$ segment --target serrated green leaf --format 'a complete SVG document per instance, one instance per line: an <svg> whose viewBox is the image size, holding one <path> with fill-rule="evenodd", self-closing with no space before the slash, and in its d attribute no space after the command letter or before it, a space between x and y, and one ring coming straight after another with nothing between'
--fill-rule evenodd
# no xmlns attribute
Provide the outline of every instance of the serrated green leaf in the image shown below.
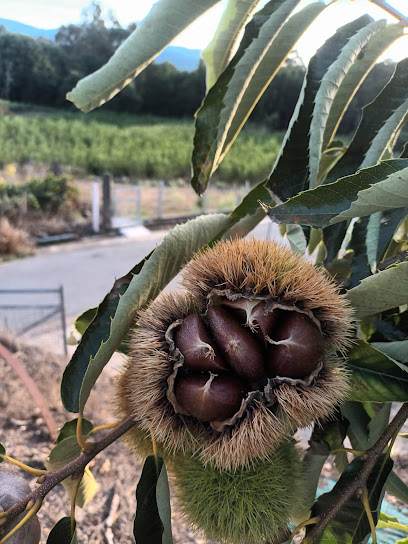
<svg viewBox="0 0 408 544"><path fill-rule="evenodd" d="M341 412L345 418L349 421L350 425L347 432L353 448L357 450L365 450L374 445L373 439L374 435L369 436L369 427L371 420L362 404L358 402L346 402L341 405ZM388 479L386 488L388 492L403 502L408 503L408 487L393 470Z"/></svg>
<svg viewBox="0 0 408 544"><path fill-rule="evenodd" d="M81 453L81 448L77 441L76 436L69 436L60 442L51 450L49 458L45 463L48 470L57 470L78 457ZM88 467L87 467L84 472L78 491L76 504L81 508L90 501L97 491L99 487ZM70 476L61 483L70 495L74 483ZM87 438L85 434L84 438Z"/></svg>
<svg viewBox="0 0 408 544"><path fill-rule="evenodd" d="M331 224L348 219L370 215L379 211L384 211L393 208L402 208L408 206L408 168L405 168L390 175L385 179L368 188L358 192L357 197L351 204L350 208L342 212L337 216L331 220Z"/></svg>
<svg viewBox="0 0 408 544"><path fill-rule="evenodd" d="M406 538L396 541L396 544L408 544L408 538Z"/></svg>
<svg viewBox="0 0 408 544"><path fill-rule="evenodd" d="M399 227L400 223L407 217L408 212L408 208L399 208L386 211L382 213L382 218L378 243L378 251L377 262L381 262L384 257L396 231Z"/></svg>
<svg viewBox="0 0 408 544"><path fill-rule="evenodd" d="M315 500L319 481L323 467L329 454L314 452L313 444L306 451L302 461L302 476L299 482L299 490L302 494L302 501L300 505L296 507L295 511L291 513L291 518L296 525L301 523L310 517L310 512Z"/></svg>
<svg viewBox="0 0 408 544"><path fill-rule="evenodd" d="M368 222L368 218L364 217L354 223L351 239L347 247L348 250L352 250L353 254L351 266L351 273L349 278L347 281L347 288L352 288L359 284L361 280L371 274L371 271L368 262L366 251L366 243Z"/></svg>
<svg viewBox="0 0 408 544"><path fill-rule="evenodd" d="M96 316L98 312L98 307L93 307L95 308L90 308L88 309L84 312L75 320L74 325L76 330L82 335L83 335L90 324Z"/></svg>
<svg viewBox="0 0 408 544"><path fill-rule="evenodd" d="M361 499L355 494L346 503L334 517L320 539L320 544L333 544L333 542L344 544L359 544L365 542L370 533L370 526ZM392 469L393 462L387 455L381 455L367 479L366 483L368 498L374 521L376 524L378 519L382 500L384 495L387 479ZM336 484L333 490L320 496L312 511L312 516L318 516L328 508L344 491L350 485L362 468L364 461L360 458L355 458L345 470Z"/></svg>
<svg viewBox="0 0 408 544"><path fill-rule="evenodd" d="M110 319L109 328L102 330L103 337L91 334L91 326L87 329L77 350L79 354L71 360L64 373L61 389L65 407L69 410L82 412L91 390L100 374L114 352L120 344L134 320L136 313L152 299L156 297L165 286L193 256L196 252L213 239L215 235L228 225L229 218L221 213L199 217L182 225L178 225L167 234L160 246L155 249L147 261L141 263L140 272L133 276L124 293L119 295L119 301L115 300L113 315ZM95 319L92 324L96 323Z"/></svg>
<svg viewBox="0 0 408 544"><path fill-rule="evenodd" d="M305 453L302 463L301 479L299 483L299 492L302 497L301 505L296 505L296 511L291 513L291 517L297 525L308 518L316 497L317 489L323 466L331 451L342 446L344 439L345 440L348 422L340 417L332 421L326 421L320 425L315 425L313 432L309 441L309 446Z"/></svg>
<svg viewBox="0 0 408 544"><path fill-rule="evenodd" d="M371 23L358 31L343 48L339 56L336 60L330 67L323 78L319 89L316 95L314 108L311 122L309 144L310 153L309 158L309 168L310 172L309 183L309 188L316 188L322 150L324 150L323 145L326 126L334 99L344 79L351 68L357 60L359 55L367 46L371 39L386 26L386 20L382 19Z"/></svg>
<svg viewBox="0 0 408 544"><path fill-rule="evenodd" d="M72 536L71 527L71 517L64 517L58 521L56 525L52 528L47 539L47 544L77 544L76 522L74 524L74 533Z"/></svg>
<svg viewBox="0 0 408 544"><path fill-rule="evenodd" d="M161 0L154 5L149 13L136 29L116 51L108 63L94 73L79 81L74 89L67 95L67 99L71 101L84 112L88 112L108 101L135 78L170 42L196 19L221 0L202 0L198 1L186 0Z"/></svg>
<svg viewBox="0 0 408 544"><path fill-rule="evenodd" d="M61 385L61 398L65 408L72 412L79 412L79 393L88 367L93 357L95 357L100 349L101 345L109 339L111 328L111 324L121 298L128 288L134 276L138 275L153 252L152 252L141 261L124 276L116 280L111 290L105 297L97 309L96 315L93 317L92 321L86 324L90 314L86 317L80 316L81 323L80 327L84 327L81 340L78 346L64 372Z"/></svg>
<svg viewBox="0 0 408 544"><path fill-rule="evenodd" d="M385 513L381 512L379 518L377 525L377 529L387 529L401 531L408 532L408 525L402 524L399 521L397 517L392 517L385 514Z"/></svg>
<svg viewBox="0 0 408 544"><path fill-rule="evenodd" d="M402 363L408 363L408 340L403 341L387 342L372 342L371 345L376 349L384 353L389 357L398 361ZM408 366L407 369L408 372Z"/></svg>
<svg viewBox="0 0 408 544"><path fill-rule="evenodd" d="M330 265L336 257L343 244L349 226L349 222L345 221L334 225L330 225L323 229L323 240L327 250L326 267Z"/></svg>
<svg viewBox="0 0 408 544"><path fill-rule="evenodd" d="M6 451L4 446L1 442L0 444L0 463L2 463L4 461L2 457L1 456L1 455L5 455L6 453Z"/></svg>
<svg viewBox="0 0 408 544"><path fill-rule="evenodd" d="M408 142L406 142L403 147L403 150L400 155L400 158L408 158Z"/></svg>
<svg viewBox="0 0 408 544"><path fill-rule="evenodd" d="M301 255L305 254L307 246L306 238L304 233L302 229L299 225L288 224L286 227L286 231L285 236L289 242L292 251Z"/></svg>
<svg viewBox="0 0 408 544"><path fill-rule="evenodd" d="M392 149L395 144L396 139L404 124L406 123L408 111L408 98L404 103L400 105L386 121L374 138L361 165L362 168L372 165L379 161L388 150L390 155L392 155Z"/></svg>
<svg viewBox="0 0 408 544"><path fill-rule="evenodd" d="M196 116L196 128L192 160L193 170L192 186L199 195L204 192L211 176L219 165L224 155L232 144L259 98L294 47L298 39L320 10L324 8L324 4L319 3L319 10L313 5L305 7L309 17L296 14L285 24L287 18L301 0L272 0L261 11L256 13L247 27L239 49L227 68L210 90Z"/></svg>
<svg viewBox="0 0 408 544"><path fill-rule="evenodd" d="M356 317L361 318L365 316L372 315L408 303L408 262L404 262L389 268L363 280L360 285L348 291L347 298L356 310Z"/></svg>
<svg viewBox="0 0 408 544"><path fill-rule="evenodd" d="M349 427L347 433L350 439L353 448L357 450L366 450L374 444L369 441L369 435L368 426L371 420L362 403L358 402L347 401L341 405L340 409L341 413L349 422Z"/></svg>
<svg viewBox="0 0 408 544"><path fill-rule="evenodd" d="M406 188L400 181L408 177L408 159L397 159L382 162L375 166L361 170L355 174L341 178L335 182L317 187L301 193L279 206L269 209L268 214L272 220L278 223L298 223L310 225L316 227L322 227L340 222L353 217L361 217L383 209L406 206L405 194ZM363 199L367 198L367 192L370 199L369 204L365 205ZM378 189L376 186L383 183ZM382 203L378 200L382 197ZM389 204L389 199L393 200Z"/></svg>
<svg viewBox="0 0 408 544"><path fill-rule="evenodd" d="M216 29L212 39L205 49L201 52L206 65L206 83L207 91L212 87L231 59L239 40L241 31L249 20L253 12L261 0L229 0Z"/></svg>
<svg viewBox="0 0 408 544"><path fill-rule="evenodd" d="M66 422L60 430L57 439L55 440L55 444L59 443L66 438L73 436L76 436L76 433L78 418L76 418L67 422ZM88 435L94 427L92 423L86 418L82 418L82 435Z"/></svg>
<svg viewBox="0 0 408 544"><path fill-rule="evenodd" d="M328 173L340 159L347 149L344 146L342 149L335 152L323 152L320 159L318 176L317 179L317 184L319 185L323 182L326 177Z"/></svg>
<svg viewBox="0 0 408 544"><path fill-rule="evenodd" d="M323 138L322 149L324 150L330 143L354 95L377 60L393 42L403 35L404 31L402 25L398 24L389 24L384 28L375 33L368 41L363 50L361 49L341 83L332 103L326 124Z"/></svg>
<svg viewBox="0 0 408 544"><path fill-rule="evenodd" d="M233 108L233 115L230 116L226 124L230 123L225 139L220 157L220 161L224 158L258 101L284 62L308 28L326 6L324 3L319 0L306 6L299 12L290 17L279 32L257 67L256 71L253 73L246 89L241 95L239 100ZM229 88L226 95L226 101L229 102ZM223 118L227 119L224 109L221 122ZM256 48L256 42L252 45ZM243 58L242 63L247 59Z"/></svg>
<svg viewBox="0 0 408 544"><path fill-rule="evenodd" d="M382 216L382 212L376 212L371 215L368 219L365 242L367 253L367 261L373 275L377 269L377 265L378 245L380 233L380 228Z"/></svg>
<svg viewBox="0 0 408 544"><path fill-rule="evenodd" d="M325 183L330 183L340 178L354 173L359 169L369 148L371 143L382 126L398 107L408 99L408 59L404 59L397 64L395 71L389 82L372 102L364 107L361 121L351 143L344 154L327 176Z"/></svg>
<svg viewBox="0 0 408 544"><path fill-rule="evenodd" d="M164 463L159 475L156 486L156 499L159 515L163 525L163 531L162 540L163 544L172 544L173 540L172 538L171 515L170 493L167 473Z"/></svg>
<svg viewBox="0 0 408 544"><path fill-rule="evenodd" d="M368 442L373 445L377 442L380 437L387 427L389 423L391 411L391 403L384 404L378 403L369 403L374 410L374 415L370 417L372 418L368 425Z"/></svg>
<svg viewBox="0 0 408 544"><path fill-rule="evenodd" d="M394 496L406 504L408 504L408 487L394 471L390 475L387 484L387 491Z"/></svg>
<svg viewBox="0 0 408 544"><path fill-rule="evenodd" d="M155 456L148 456L144 464L142 474L136 490L137 509L133 529L133 534L135 538L136 544L172 544L171 523L170 497L166 469L162 458L157 458L157 466Z"/></svg>
<svg viewBox="0 0 408 544"><path fill-rule="evenodd" d="M401 369L387 356L374 348L369 344L361 340L357 340L355 344L347 353L347 367L351 373L350 383L351 389L348 395L349 400L361 402L408 402L408 373ZM347 417L347 413L341 412Z"/></svg>
<svg viewBox="0 0 408 544"><path fill-rule="evenodd" d="M361 28L373 21L373 18L368 15L364 15L358 19L339 28L333 36L329 38L310 60L302 89L296 106L283 141L281 149L267 183L268 188L282 200L292 197L305 188L309 172L309 132L315 97L324 74L338 56L341 50L352 36Z"/></svg>

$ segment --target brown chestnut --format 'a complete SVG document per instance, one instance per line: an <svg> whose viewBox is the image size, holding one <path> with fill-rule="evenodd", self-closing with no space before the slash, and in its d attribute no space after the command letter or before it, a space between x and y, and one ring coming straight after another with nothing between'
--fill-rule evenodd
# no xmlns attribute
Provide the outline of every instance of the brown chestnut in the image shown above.
<svg viewBox="0 0 408 544"><path fill-rule="evenodd" d="M184 358L184 366L192 370L201 371L211 371L215 372L228 370L227 364L216 351L213 346L210 334L202 318L199 314L190 314L185 318L175 334L175 345L181 352Z"/></svg>
<svg viewBox="0 0 408 544"><path fill-rule="evenodd" d="M281 310L279 313L279 320L268 347L268 357L267 368L269 377L279 376L293 378L303 378L311 373L322 359L324 354L324 339L318 327L307 315L294 311L287 311Z"/></svg>
<svg viewBox="0 0 408 544"><path fill-rule="evenodd" d="M191 416L201 421L212 421L217 420L222 421L231 417L240 409L242 399L247 391L244 382L237 377L228 375L216 375L209 373L204 374L196 374L182 375L177 377L175 383L175 394L177 401L184 411Z"/></svg>
<svg viewBox="0 0 408 544"><path fill-rule="evenodd" d="M266 316L264 312L266 302L253 299L240 298L233 301L226 299L220 303L224 306L227 306L232 308L234 312L238 317L241 323L245 324L252 332L256 332L263 339L267 336L270 336L275 326L277 315L276 311L269 312Z"/></svg>
<svg viewBox="0 0 408 544"><path fill-rule="evenodd" d="M256 337L251 333L249 329L240 324L239 320L227 308L220 306L210 306L207 311L207 320L215 340L219 347L222 355L237 374L249 382L256 382L265 376L264 362L264 357L262 349Z"/></svg>

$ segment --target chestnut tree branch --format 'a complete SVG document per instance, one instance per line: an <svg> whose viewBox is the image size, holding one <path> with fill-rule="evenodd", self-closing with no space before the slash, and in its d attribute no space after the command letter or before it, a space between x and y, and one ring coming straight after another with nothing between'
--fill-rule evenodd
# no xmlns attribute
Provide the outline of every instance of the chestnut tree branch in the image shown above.
<svg viewBox="0 0 408 544"><path fill-rule="evenodd" d="M82 474L85 468L94 457L124 434L136 424L132 416L128 416L119 423L113 430L98 441L92 444L87 444L87 450L82 452L77 458L57 470L49 472L41 477L41 485L35 490L17 502L9 509L1 515L8 520L1 528L2 532L6 532L8 524L25 510L27 505L31 500L35 503L43 500L46 495L57 485L68 477Z"/></svg>
<svg viewBox="0 0 408 544"><path fill-rule="evenodd" d="M405 25L408 25L408 18L405 16L395 8L391 6L384 0L370 0L372 4L374 4L378 6L388 13L396 18L402 23Z"/></svg>
<svg viewBox="0 0 408 544"><path fill-rule="evenodd" d="M307 536L303 539L302 544L311 544L317 542L330 522L340 510L349 498L350 498L359 490L363 489L366 482L379 457L389 442L397 433L408 417L408 403L405 403L401 408L374 446L367 450L366 455L366 459L361 470L350 483L346 489L332 505L320 515L319 520Z"/></svg>

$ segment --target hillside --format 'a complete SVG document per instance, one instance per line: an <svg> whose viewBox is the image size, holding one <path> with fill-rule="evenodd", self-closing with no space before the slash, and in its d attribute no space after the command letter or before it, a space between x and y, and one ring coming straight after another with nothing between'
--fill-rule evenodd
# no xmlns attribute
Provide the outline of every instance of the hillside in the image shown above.
<svg viewBox="0 0 408 544"><path fill-rule="evenodd" d="M28 35L34 38L43 37L48 39L53 40L58 29L43 29L24 24L17 21L1 18L0 19L0 26L4 26L9 32L23 34Z"/></svg>
<svg viewBox="0 0 408 544"><path fill-rule="evenodd" d="M192 49L176 46L169 46L159 55L155 61L158 63L169 62L175 66L179 71L194 71L198 66L201 54L201 51L197 49ZM17 21L1 18L0 19L0 26L4 26L9 32L22 34L30 36L34 38L43 37L53 41L58 30L59 29L43 29L21 23Z"/></svg>

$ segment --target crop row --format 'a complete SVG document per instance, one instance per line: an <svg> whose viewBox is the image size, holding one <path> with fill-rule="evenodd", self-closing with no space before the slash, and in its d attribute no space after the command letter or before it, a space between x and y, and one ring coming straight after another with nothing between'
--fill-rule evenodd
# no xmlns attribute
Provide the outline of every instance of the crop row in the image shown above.
<svg viewBox="0 0 408 544"><path fill-rule="evenodd" d="M24 164L29 161L40 163L50 163L55 160L70 167L83 170L86 174L99 174L106 170L116 175L124 175L132 178L169 180L179 178L189 178L191 173L190 160L192 149L192 137L194 129L192 121L169 121L143 122L130 115L125 123L120 115L115 123L112 116L96 116L53 112L49 114L31 115L5 115L0 118L0 166L12 163ZM235 143L227 157L218 170L217 178L225 182L249 180L253 183L260 181L267 175L277 155L279 148L280 135L261 134L255 127L244 130ZM131 124L132 117L135 122Z"/></svg>

